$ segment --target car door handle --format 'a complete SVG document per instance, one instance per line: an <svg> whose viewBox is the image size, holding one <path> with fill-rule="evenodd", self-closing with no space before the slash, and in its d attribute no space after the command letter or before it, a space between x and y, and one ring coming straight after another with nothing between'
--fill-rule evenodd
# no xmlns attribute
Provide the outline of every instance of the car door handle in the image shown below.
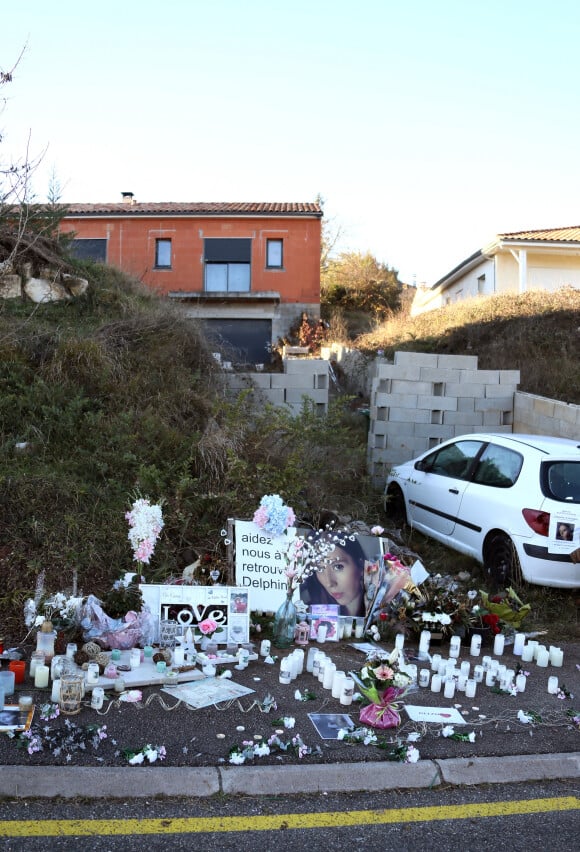
<svg viewBox="0 0 580 852"><path fill-rule="evenodd" d="M455 494L459 494L459 490L455 488L451 488L450 487L449 492Z"/></svg>

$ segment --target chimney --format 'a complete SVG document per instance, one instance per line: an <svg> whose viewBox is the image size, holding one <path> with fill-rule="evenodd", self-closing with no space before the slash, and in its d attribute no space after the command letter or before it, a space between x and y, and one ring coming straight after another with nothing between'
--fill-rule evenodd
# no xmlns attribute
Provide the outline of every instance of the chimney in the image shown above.
<svg viewBox="0 0 580 852"><path fill-rule="evenodd" d="M130 204L130 205L134 203L134 193L132 192L121 192L123 203Z"/></svg>

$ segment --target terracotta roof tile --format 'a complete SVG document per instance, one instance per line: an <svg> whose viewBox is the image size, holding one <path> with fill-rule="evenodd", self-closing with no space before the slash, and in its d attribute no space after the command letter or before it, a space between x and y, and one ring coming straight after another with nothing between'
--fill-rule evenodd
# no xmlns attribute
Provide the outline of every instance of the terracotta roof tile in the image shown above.
<svg viewBox="0 0 580 852"><path fill-rule="evenodd" d="M162 216L313 216L322 217L322 209L318 203L304 202L254 202L140 202L132 201L106 204L74 203L62 206L66 209L66 216L149 216L153 215Z"/></svg>
<svg viewBox="0 0 580 852"><path fill-rule="evenodd" d="M533 241L560 242L580 242L580 226L572 226L570 227L526 231L498 234L499 239L504 240Z"/></svg>

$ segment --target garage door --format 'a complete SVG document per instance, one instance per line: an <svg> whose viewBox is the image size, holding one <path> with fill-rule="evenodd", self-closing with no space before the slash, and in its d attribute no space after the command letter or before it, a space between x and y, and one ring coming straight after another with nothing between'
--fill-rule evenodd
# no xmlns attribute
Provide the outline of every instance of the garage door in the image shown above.
<svg viewBox="0 0 580 852"><path fill-rule="evenodd" d="M243 364L268 363L270 358L268 349L271 343L272 324L271 320L258 319L206 319L204 323L208 336L223 353L225 360L230 360L235 364Z"/></svg>

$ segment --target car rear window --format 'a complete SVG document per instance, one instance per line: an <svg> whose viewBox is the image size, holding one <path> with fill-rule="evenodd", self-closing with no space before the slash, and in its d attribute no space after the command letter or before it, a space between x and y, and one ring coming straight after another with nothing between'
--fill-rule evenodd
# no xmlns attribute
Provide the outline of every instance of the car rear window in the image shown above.
<svg viewBox="0 0 580 852"><path fill-rule="evenodd" d="M474 482L492 487L505 488L511 487L516 481L520 473L524 457L519 453L505 447L493 444L489 444L481 455L473 477Z"/></svg>
<svg viewBox="0 0 580 852"><path fill-rule="evenodd" d="M541 473L541 485L544 495L557 501L569 503L580 503L580 461L557 461L543 463Z"/></svg>

